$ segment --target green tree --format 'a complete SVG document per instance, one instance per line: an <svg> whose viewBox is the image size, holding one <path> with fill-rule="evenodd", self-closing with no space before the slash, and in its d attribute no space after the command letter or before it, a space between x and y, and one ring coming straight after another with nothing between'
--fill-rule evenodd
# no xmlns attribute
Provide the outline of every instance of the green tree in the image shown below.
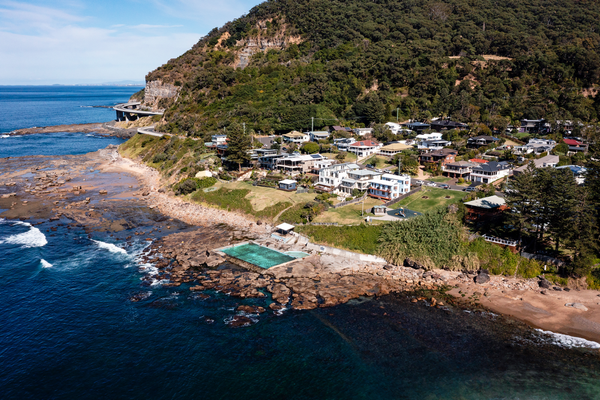
<svg viewBox="0 0 600 400"><path fill-rule="evenodd" d="M506 202L512 212L506 213L509 224L512 224L518 233L519 241L522 241L524 230L530 228L535 217L536 203L538 196L538 190L535 175L535 167L531 162L525 171L515 176L509 181L506 193Z"/></svg>
<svg viewBox="0 0 600 400"><path fill-rule="evenodd" d="M231 125L230 124L227 136L228 136L226 155L227 161L238 164L239 171L241 171L241 165L251 160L251 155L248 153L251 148L251 144L250 135L244 134L242 126L239 124L235 123Z"/></svg>
<svg viewBox="0 0 600 400"><path fill-rule="evenodd" d="M300 151L305 154L314 154L318 153L320 148L318 144L313 142L307 142L301 146Z"/></svg>

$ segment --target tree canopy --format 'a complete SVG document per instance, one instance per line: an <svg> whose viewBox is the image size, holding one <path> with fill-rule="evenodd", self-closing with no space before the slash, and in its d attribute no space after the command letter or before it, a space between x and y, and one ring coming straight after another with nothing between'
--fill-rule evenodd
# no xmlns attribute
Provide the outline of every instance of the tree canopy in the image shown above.
<svg viewBox="0 0 600 400"><path fill-rule="evenodd" d="M600 3L586 0L522 0L518 1L466 0L423 1L409 0L271 0L255 7L246 15L212 31L189 51L147 75L147 82L156 80L179 85L180 91L178 98L163 101L166 111L161 129L198 134L242 121L256 131L266 132L310 128L314 117L314 128L335 124L363 126L387 122L399 107L398 119L413 118L424 119L439 115L450 116L465 122L483 122L500 129L521 118L576 119L587 121L599 119L600 96L591 97L588 89L598 84L600 69L598 50L600 42ZM269 44L269 50L252 53L251 40Z"/></svg>

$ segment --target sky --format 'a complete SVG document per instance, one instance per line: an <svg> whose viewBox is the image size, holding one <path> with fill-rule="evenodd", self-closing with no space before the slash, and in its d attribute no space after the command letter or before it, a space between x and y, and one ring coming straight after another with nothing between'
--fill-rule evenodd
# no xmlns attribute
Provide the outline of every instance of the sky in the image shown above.
<svg viewBox="0 0 600 400"><path fill-rule="evenodd" d="M128 81L143 82L147 73L188 50L212 29L245 14L261 0L33 0L0 0L0 85L95 84Z"/></svg>

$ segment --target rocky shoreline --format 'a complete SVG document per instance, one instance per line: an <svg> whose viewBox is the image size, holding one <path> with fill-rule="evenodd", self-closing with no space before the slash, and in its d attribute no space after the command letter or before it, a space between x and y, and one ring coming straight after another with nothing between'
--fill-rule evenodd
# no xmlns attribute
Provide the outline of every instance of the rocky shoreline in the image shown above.
<svg viewBox="0 0 600 400"><path fill-rule="evenodd" d="M569 334L600 342L600 299L597 292L586 290L565 290L537 278L525 280L512 277L492 276L482 271L478 273L440 270L427 271L410 262L402 266L360 261L350 253L345 256L324 254L306 247L306 242L298 239L285 244L270 238L271 226L255 221L247 216L190 203L169 194L162 188L159 172L119 156L116 145L96 152L80 156L44 157L40 156L5 159L0 165L0 208L6 209L1 218L66 221L83 226L90 233L97 231L107 232L116 241L131 243L132 233L151 243L139 262L154 265L158 272L143 279L147 285L160 281L165 287L185 287L198 296L209 296L215 291L239 298L270 298L268 308L278 313L285 309L307 310L334 306L362 297L381 296L392 293L404 293L412 296L412 302L426 302L429 306L445 307L451 304L468 304L511 316L545 330ZM248 240L281 251L304 251L310 256L259 273L248 271L227 262L217 249ZM231 323L245 326L251 323L240 316ZM267 308L252 307L245 312L264 312Z"/></svg>
<svg viewBox="0 0 600 400"><path fill-rule="evenodd" d="M124 139L128 139L137 133L137 128L129 129L125 129L115 126L115 121L110 121L105 123L74 124L68 125L61 125L42 127L35 127L20 129L8 133L8 135L13 136L53 133L61 133L65 132L74 133L95 133L108 136L116 137Z"/></svg>

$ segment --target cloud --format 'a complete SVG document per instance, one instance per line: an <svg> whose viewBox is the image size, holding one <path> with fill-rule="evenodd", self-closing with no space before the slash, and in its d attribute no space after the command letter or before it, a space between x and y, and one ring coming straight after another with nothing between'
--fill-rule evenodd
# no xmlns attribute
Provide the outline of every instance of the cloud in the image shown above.
<svg viewBox="0 0 600 400"><path fill-rule="evenodd" d="M88 26L90 18L73 14L62 10L11 1L0 0L0 53L2 57L2 74L0 74L0 85L23 84L76 83L99 83L107 81L136 80L143 80L146 74L169 60L180 55L189 49L201 38L201 34L180 32L179 25L163 25L141 24L130 26L119 24L109 28Z"/></svg>
<svg viewBox="0 0 600 400"><path fill-rule="evenodd" d="M54 31L49 35L42 37L0 31L0 52L3 56L3 72L0 76L0 84L71 83L79 83L130 80L143 80L146 74L169 60L180 55L192 47L199 39L200 34L176 33L169 35L129 35L117 34L114 30L68 26Z"/></svg>

